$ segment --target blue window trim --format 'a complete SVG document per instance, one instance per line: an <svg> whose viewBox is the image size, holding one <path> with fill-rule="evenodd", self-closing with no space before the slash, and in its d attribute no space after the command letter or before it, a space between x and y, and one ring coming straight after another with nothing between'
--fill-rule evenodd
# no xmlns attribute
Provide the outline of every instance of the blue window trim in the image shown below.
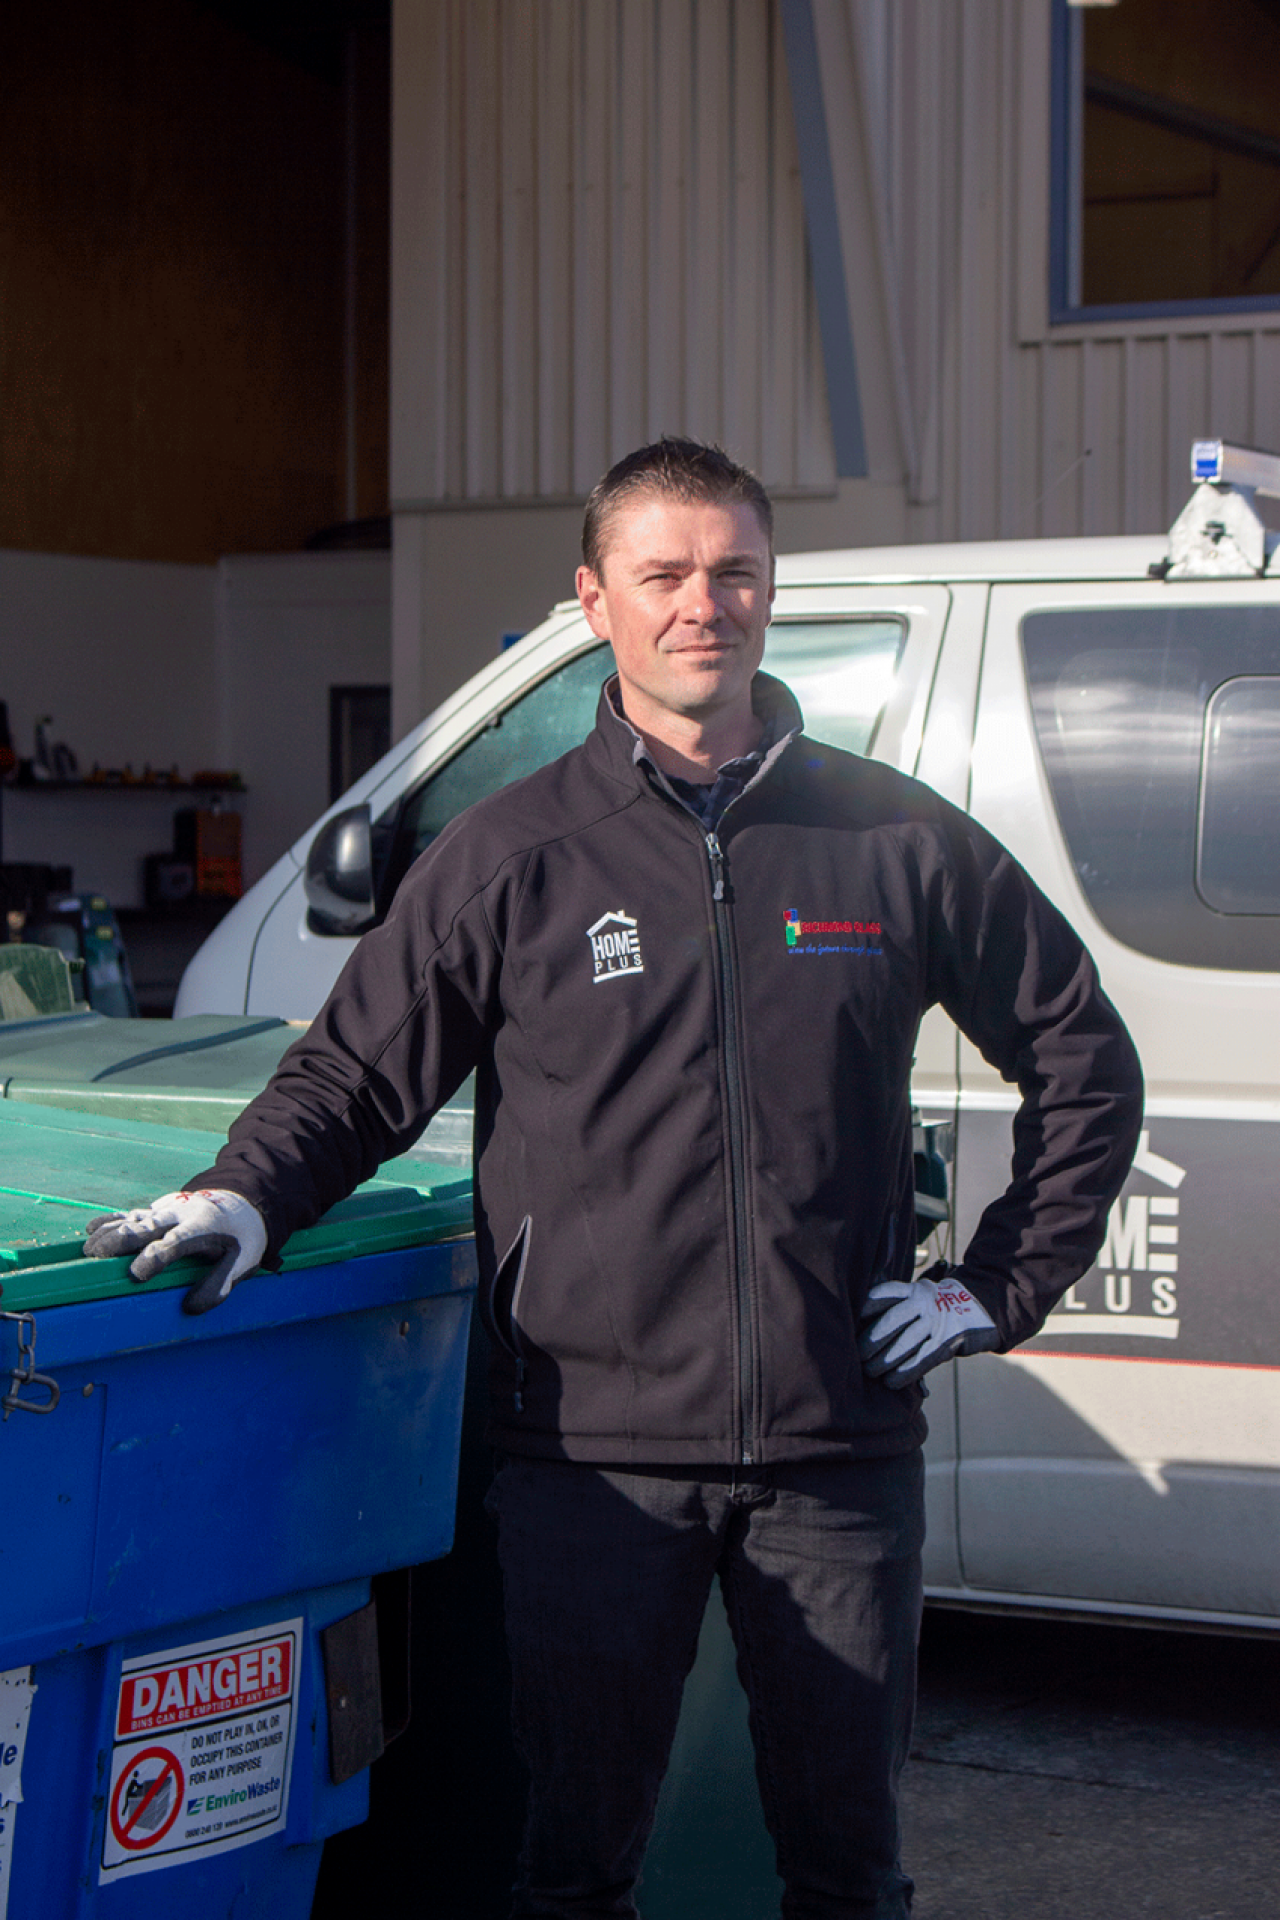
<svg viewBox="0 0 1280 1920"><path fill-rule="evenodd" d="M1081 170L1083 126L1083 13L1065 0L1053 0L1051 36L1049 296L1049 325L1280 312L1280 298L1270 295L1086 306L1079 299L1082 208Z"/></svg>

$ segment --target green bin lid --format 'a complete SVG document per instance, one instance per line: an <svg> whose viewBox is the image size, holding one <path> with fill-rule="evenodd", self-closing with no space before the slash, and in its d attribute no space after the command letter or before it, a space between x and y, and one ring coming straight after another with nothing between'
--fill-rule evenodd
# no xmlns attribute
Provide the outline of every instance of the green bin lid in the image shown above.
<svg viewBox="0 0 1280 1920"><path fill-rule="evenodd" d="M301 1028L274 1017L206 1015L173 1020L124 1019L90 1013L0 1026L0 1094L15 1103L122 1118L221 1135L264 1086ZM470 1171L473 1089L470 1080L439 1115L408 1158L395 1164L398 1179L419 1186L419 1165L448 1164Z"/></svg>
<svg viewBox="0 0 1280 1920"><path fill-rule="evenodd" d="M212 1131L224 1130L266 1082L299 1031L280 1019L210 1015L160 1021L88 1015L74 1021L27 1022L15 1029L0 1028L0 1083L8 1100Z"/></svg>
<svg viewBox="0 0 1280 1920"><path fill-rule="evenodd" d="M80 1252L88 1222L96 1215L126 1210L178 1189L198 1166L212 1164L223 1136L98 1115L56 1112L31 1106L0 1104L0 1307L11 1312L136 1292L125 1259L85 1260ZM471 1231L471 1183L453 1167L417 1158L396 1162L396 1178L375 1177L310 1228L293 1235L283 1251L285 1271L457 1238ZM198 1261L173 1266L149 1285L152 1290L183 1284L202 1269Z"/></svg>

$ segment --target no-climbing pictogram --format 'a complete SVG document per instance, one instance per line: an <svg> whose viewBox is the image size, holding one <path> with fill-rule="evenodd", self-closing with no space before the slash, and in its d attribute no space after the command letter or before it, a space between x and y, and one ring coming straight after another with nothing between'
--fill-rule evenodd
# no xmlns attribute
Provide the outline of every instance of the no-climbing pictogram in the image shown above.
<svg viewBox="0 0 1280 1920"><path fill-rule="evenodd" d="M176 1754L164 1746L154 1746L137 1754L119 1778L112 1797L110 1812L111 1827L118 1844L133 1853L142 1853L162 1840L178 1818L185 1785L182 1767Z"/></svg>

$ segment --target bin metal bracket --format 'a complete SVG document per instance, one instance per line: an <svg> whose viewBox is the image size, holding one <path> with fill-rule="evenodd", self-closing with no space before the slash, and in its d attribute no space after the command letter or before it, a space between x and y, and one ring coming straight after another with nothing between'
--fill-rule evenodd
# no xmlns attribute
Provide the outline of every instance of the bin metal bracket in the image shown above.
<svg viewBox="0 0 1280 1920"><path fill-rule="evenodd" d="M385 1749L380 1680L376 1602L371 1600L366 1606L326 1627L321 1634L329 1723L330 1771L334 1785L340 1784L379 1759Z"/></svg>
<svg viewBox="0 0 1280 1920"><path fill-rule="evenodd" d="M16 1322L19 1360L19 1366L10 1370L11 1387L0 1402L3 1409L3 1419L6 1423L12 1411L19 1410L39 1414L50 1414L58 1404L61 1391L57 1381L35 1370L34 1359L36 1339L36 1327L34 1313L0 1310L0 1319ZM43 1400L23 1398L23 1389L29 1387L44 1388L48 1397Z"/></svg>

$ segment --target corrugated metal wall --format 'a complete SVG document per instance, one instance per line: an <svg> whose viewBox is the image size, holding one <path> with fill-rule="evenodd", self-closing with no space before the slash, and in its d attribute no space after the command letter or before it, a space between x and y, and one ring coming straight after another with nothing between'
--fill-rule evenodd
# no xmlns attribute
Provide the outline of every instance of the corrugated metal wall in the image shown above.
<svg viewBox="0 0 1280 1920"><path fill-rule="evenodd" d="M1185 501L1190 439L1210 433L1280 448L1280 318L1257 314L1048 326L1050 0L397 0L393 364L393 502L400 511L447 502L580 498L614 457L665 429L723 439L779 491L836 490L821 348L809 268L780 7L806 6L812 18L863 404L889 424L870 434L873 481L894 491L905 465L906 528L913 539L1160 530Z"/></svg>
<svg viewBox="0 0 1280 1920"><path fill-rule="evenodd" d="M779 490L834 487L834 467L784 53L775 0L398 0L395 19L395 208L393 234L393 504L400 510L429 503L581 497L614 458L665 429L723 440Z"/></svg>
<svg viewBox="0 0 1280 1920"><path fill-rule="evenodd" d="M863 68L863 93L879 123L866 164L880 172L918 454L909 489L912 536L953 538L1154 531L1167 526L1190 493L1187 460L1192 438L1213 434L1280 449L1280 315L1245 314L1048 327L1049 0L814 0L816 20L844 8L841 24ZM835 173L864 164L862 155L831 129Z"/></svg>

